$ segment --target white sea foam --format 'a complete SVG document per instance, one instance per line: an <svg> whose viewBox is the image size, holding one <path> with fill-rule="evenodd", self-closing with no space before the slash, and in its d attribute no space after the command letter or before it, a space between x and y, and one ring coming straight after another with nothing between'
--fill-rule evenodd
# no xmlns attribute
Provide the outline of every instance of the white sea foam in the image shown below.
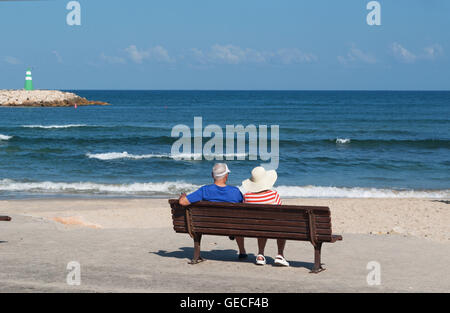
<svg viewBox="0 0 450 313"><path fill-rule="evenodd" d="M150 154L138 155L130 154L127 152L112 152L108 153L101 153L95 154L87 153L86 156L90 158L102 160L126 159L138 159L157 158L169 158L170 156L171 155L159 154Z"/></svg>
<svg viewBox="0 0 450 313"><path fill-rule="evenodd" d="M336 141L337 144L346 144L351 142L352 141L348 138L337 138Z"/></svg>
<svg viewBox="0 0 450 313"><path fill-rule="evenodd" d="M5 141L10 139L14 136L9 136L0 134L0 142L1 140Z"/></svg>
<svg viewBox="0 0 450 313"><path fill-rule="evenodd" d="M109 184L89 182L53 182L49 181L39 182L22 182L3 178L0 182L0 192L17 192L71 194L104 194L127 195L158 195L162 196L173 195L177 195L181 192L192 192L201 186L181 181L156 182L121 184ZM282 197L309 198L418 198L441 199L450 199L450 189L442 190L398 190L354 187L356 188L323 187L321 186L278 186L276 188Z"/></svg>
<svg viewBox="0 0 450 313"><path fill-rule="evenodd" d="M69 183L63 182L53 182L49 181L39 182L21 182L8 179L0 180L0 191L15 192L51 193L79 193L98 194L149 195L173 195L178 194L181 192L189 192L195 190L200 186L180 181L155 183L151 182L145 183L117 184L105 184L89 182L73 182Z"/></svg>
<svg viewBox="0 0 450 313"><path fill-rule="evenodd" d="M30 128L35 128L48 129L52 129L71 128L82 127L86 127L89 125L81 124L69 124L65 125L24 125L21 127Z"/></svg>
<svg viewBox="0 0 450 313"><path fill-rule="evenodd" d="M427 198L446 199L450 198L450 189L442 190L400 190L386 189L368 188L356 187L352 188L338 187L310 186L278 186L276 189L282 197L296 197L319 198Z"/></svg>
<svg viewBox="0 0 450 313"><path fill-rule="evenodd" d="M202 154L191 153L169 154L143 154L141 155L131 154L125 151L123 152L93 153L88 153L85 155L89 158L103 160L126 159L135 159L162 158L168 158L178 160L184 159L193 160L200 160L202 157L211 159L219 157L226 158L234 158L245 157L248 155L244 153L222 154Z"/></svg>

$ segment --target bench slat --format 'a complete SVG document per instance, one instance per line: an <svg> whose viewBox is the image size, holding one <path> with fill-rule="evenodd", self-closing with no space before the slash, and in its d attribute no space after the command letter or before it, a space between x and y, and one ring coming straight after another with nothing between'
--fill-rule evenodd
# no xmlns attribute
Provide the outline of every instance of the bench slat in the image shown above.
<svg viewBox="0 0 450 313"><path fill-rule="evenodd" d="M195 220L199 222L209 222L226 223L247 224L264 225L283 226L304 227L308 226L308 223L301 221L293 221L271 220L266 220L247 218L243 218L221 217L215 217L195 216Z"/></svg>
<svg viewBox="0 0 450 313"><path fill-rule="evenodd" d="M175 226L174 227L175 232L180 233L188 233L188 232L187 228L183 227Z"/></svg>
<svg viewBox="0 0 450 313"><path fill-rule="evenodd" d="M181 216L177 217L172 216L172 219L175 221L185 221L186 219L186 215Z"/></svg>
<svg viewBox="0 0 450 313"><path fill-rule="evenodd" d="M196 229L199 233L213 235L222 235L227 236L231 235L236 236L250 237L261 238L271 238L275 239L276 238L285 239L309 241L309 234L294 233L280 232L260 231L250 230L224 229L211 228L201 227L197 227Z"/></svg>
<svg viewBox="0 0 450 313"><path fill-rule="evenodd" d="M308 213L299 213L269 212L258 211L236 210L222 210L214 208L208 209L194 207L190 209L193 216L218 217L227 217L259 219L266 219L292 221L309 221ZM330 217L326 216L316 216L316 222L326 223L330 223Z"/></svg>
<svg viewBox="0 0 450 313"><path fill-rule="evenodd" d="M174 211L173 209L172 212L172 216L174 219L177 218L183 218L185 215L185 209L182 210L181 209Z"/></svg>
<svg viewBox="0 0 450 313"><path fill-rule="evenodd" d="M199 222L193 221L193 229L196 233L198 228L203 228L228 229L247 230L264 231L281 232L296 233L309 234L309 226L303 227L280 226L268 225L241 224L219 223L203 222ZM331 229L316 229L316 233L322 235L331 235Z"/></svg>
<svg viewBox="0 0 450 313"><path fill-rule="evenodd" d="M186 225L186 221L178 221L174 220L173 223L174 226L178 226L185 227Z"/></svg>
<svg viewBox="0 0 450 313"><path fill-rule="evenodd" d="M235 236L252 237L256 238L283 239L292 240L309 241L310 239L309 234L292 233L282 232L256 231L248 230L219 229L198 227L197 230L200 233L207 235L217 235L228 236L232 235ZM327 235L320 235L316 238L322 242L331 242L333 236Z"/></svg>
<svg viewBox="0 0 450 313"><path fill-rule="evenodd" d="M261 207L254 205L251 207L243 206L246 204L240 203L230 207L228 205L227 207L220 205L215 205L210 207L198 206L197 207L197 203L190 205L191 210L193 208L201 210L213 210L236 211L242 211L249 212L253 214L264 212L266 213L285 214L296 214L301 215L308 214L308 209L294 209L292 208L288 209L283 205L260 205ZM309 209L314 212L315 215L320 216L330 216L331 214L329 210L317 210L312 207Z"/></svg>
<svg viewBox="0 0 450 313"><path fill-rule="evenodd" d="M225 206L225 203L216 204L216 203L212 206L207 207L203 205L204 206L199 206L200 202L190 205L190 209L195 208L201 210L215 210L234 211L236 210L250 212L253 214L256 212L283 213L290 214L308 214L307 209L303 209L303 207L299 209L291 206L288 210L286 205L279 206L269 205L258 205L252 204L252 207L247 207L251 204L240 203L236 203L228 204L232 206ZM331 216L329 208L325 207L304 207L309 209L313 211L316 216ZM176 204L171 205L172 209L172 216L179 217L184 215L186 208Z"/></svg>
<svg viewBox="0 0 450 313"><path fill-rule="evenodd" d="M249 230L264 231L274 231L283 232L283 231L295 233L309 233L309 227L297 227L283 226L263 225L241 224L219 223L203 222L199 222L193 221L193 227L194 233L198 228L202 228L204 227L208 228L225 229Z"/></svg>
<svg viewBox="0 0 450 313"><path fill-rule="evenodd" d="M229 223L243 224L266 225L281 226L304 227L308 227L310 222L302 221L295 221L273 220L265 220L246 218L214 217L196 216L195 221L202 222L206 222ZM331 223L316 223L316 229L327 229L331 228Z"/></svg>
<svg viewBox="0 0 450 313"><path fill-rule="evenodd" d="M260 210L265 210L274 211L274 205L268 204L262 204L240 203L212 202L214 203L201 201L202 202L196 202L195 205L197 207L215 208L222 207L228 209L244 209L262 211ZM275 206L276 210L285 211L301 211L314 210L315 213L319 214L323 213L326 214L330 212L330 210L328 207L316 206L308 206L286 205L280 206ZM180 205L175 201L168 201L174 205Z"/></svg>

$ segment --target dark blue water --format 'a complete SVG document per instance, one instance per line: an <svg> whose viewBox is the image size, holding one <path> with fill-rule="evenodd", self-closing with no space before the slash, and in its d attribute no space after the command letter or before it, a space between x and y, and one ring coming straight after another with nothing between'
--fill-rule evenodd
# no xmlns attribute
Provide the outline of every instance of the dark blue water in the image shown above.
<svg viewBox="0 0 450 313"><path fill-rule="evenodd" d="M112 106L96 106L73 108L0 108L0 197L25 197L35 195L122 195L165 196L195 189L199 185L210 182L210 171L214 161L200 160L175 160L171 155L171 146L178 138L171 138L171 129L178 124L186 124L193 130L194 116L202 116L204 128L210 124L217 124L225 130L225 125L279 125L280 149L277 185L283 196L362 196L415 196L450 197L450 92L282 91L74 91L80 95L90 99L109 102ZM230 184L237 185L248 176L253 167L265 162L251 160L227 161L231 170Z"/></svg>

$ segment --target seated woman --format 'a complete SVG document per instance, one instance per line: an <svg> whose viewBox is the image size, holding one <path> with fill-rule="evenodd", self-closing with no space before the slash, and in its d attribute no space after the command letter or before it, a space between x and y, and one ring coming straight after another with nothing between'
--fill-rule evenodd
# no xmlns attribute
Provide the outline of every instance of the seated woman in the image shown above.
<svg viewBox="0 0 450 313"><path fill-rule="evenodd" d="M267 204L282 205L281 200L277 191L272 189L277 179L277 174L275 170L266 171L263 167L260 166L253 169L251 173L251 178L243 181L241 186L245 189L244 200L245 203ZM284 251L286 240L282 239L277 239L278 250L278 254L275 259L275 265L285 266L289 266L289 264L284 257ZM256 258L256 265L265 265L266 261L264 254L265 247L267 242L267 238L258 238L258 254ZM243 246L243 239L241 239L242 243Z"/></svg>

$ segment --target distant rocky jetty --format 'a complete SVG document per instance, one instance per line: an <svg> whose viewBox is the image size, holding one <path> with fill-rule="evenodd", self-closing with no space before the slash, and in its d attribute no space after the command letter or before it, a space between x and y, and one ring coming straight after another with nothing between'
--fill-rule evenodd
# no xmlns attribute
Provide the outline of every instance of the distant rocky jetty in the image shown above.
<svg viewBox="0 0 450 313"><path fill-rule="evenodd" d="M0 90L0 106L25 107L62 107L90 105L109 105L105 102L88 100L73 93L54 90Z"/></svg>

